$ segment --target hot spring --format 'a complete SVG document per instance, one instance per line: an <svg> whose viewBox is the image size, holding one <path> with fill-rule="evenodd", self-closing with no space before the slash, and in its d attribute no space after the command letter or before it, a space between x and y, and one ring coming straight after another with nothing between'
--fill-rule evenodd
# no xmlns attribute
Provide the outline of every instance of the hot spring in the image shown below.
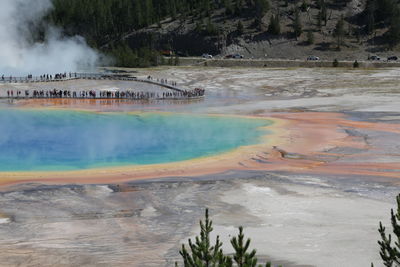
<svg viewBox="0 0 400 267"><path fill-rule="evenodd" d="M147 113L104 113L64 110L36 109L0 109L0 172L33 171L63 171L118 166L167 163L209 156L227 152L239 147L260 143L262 136L266 135L266 130L261 128L272 123L264 119L253 119L237 117L179 114Z"/></svg>

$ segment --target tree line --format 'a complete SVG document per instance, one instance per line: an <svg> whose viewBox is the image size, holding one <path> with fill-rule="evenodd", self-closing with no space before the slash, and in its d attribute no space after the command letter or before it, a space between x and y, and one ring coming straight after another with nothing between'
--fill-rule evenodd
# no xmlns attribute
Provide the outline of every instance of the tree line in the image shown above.
<svg viewBox="0 0 400 267"><path fill-rule="evenodd" d="M207 36L216 36L222 34L221 23L217 23L211 19L217 10L222 11L222 20L233 19L238 20L236 32L240 37L246 30L243 24L244 18L252 20L251 26L259 31L278 36L282 34L281 22L287 15L292 21L292 37L298 39L306 32L308 45L314 44L314 34L327 26L331 16L332 10L345 7L349 0L52 0L54 7L46 18L47 21L62 28L66 35L80 35L86 38L89 45L113 56L116 60L116 65L125 66L148 66L160 64L161 60L159 52L154 50L154 41L149 38L142 41L140 47L134 48L126 41L129 34L136 31L152 25L162 28L162 21L168 18L178 20L180 24L185 21L196 24L194 31L197 34ZM383 39L391 48L400 43L400 8L397 0L366 0L365 10L355 19L341 16L335 19L336 26L332 34L333 40L339 49L344 42L346 36L355 35L358 39L360 35L373 36L381 29L388 29ZM310 9L317 10L317 14L308 18L313 20L310 25L303 25ZM358 24L354 32L350 32L354 23ZM268 22L264 17L270 13ZM275 6L272 13L272 2Z"/></svg>
<svg viewBox="0 0 400 267"><path fill-rule="evenodd" d="M111 41L122 37L126 34L131 32L153 24L159 24L163 19L168 18L176 19L177 18L184 19L189 16L193 16L199 19L209 18L213 10L225 7L227 14L239 16L244 9L251 10L258 17L263 16L270 6L268 0L162 0L52 0L54 8L47 18L51 22L61 27L68 34L73 35L78 34L83 36L88 40L89 44L95 47L101 47Z"/></svg>
<svg viewBox="0 0 400 267"><path fill-rule="evenodd" d="M199 34L210 35L217 35L221 31L212 23L210 18L214 10L222 8L226 10L226 16L240 16L245 10L259 18L265 14L269 8L269 0L52 0L54 7L46 18L47 22L60 27L66 35L82 35L91 47L96 48L114 57L118 66L144 67L161 64L164 59L160 58L159 51L154 50L151 38L143 39L139 48L132 48L126 41L126 35L151 25L161 26L161 21L168 18L183 20L190 18L198 23L196 29ZM203 25L204 21L208 22Z"/></svg>

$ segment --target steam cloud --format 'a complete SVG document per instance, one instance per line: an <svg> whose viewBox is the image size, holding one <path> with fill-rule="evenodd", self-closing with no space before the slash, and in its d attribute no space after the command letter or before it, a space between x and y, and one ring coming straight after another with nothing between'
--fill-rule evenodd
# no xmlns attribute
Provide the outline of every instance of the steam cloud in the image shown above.
<svg viewBox="0 0 400 267"><path fill-rule="evenodd" d="M63 37L60 30L51 26L45 26L45 38L44 42L38 43L33 42L33 35L31 31L36 27L44 16L53 8L51 0L1 0L0 15L0 74L11 75L25 75L30 74L37 75L47 73L51 74L93 68L97 63L99 59L99 55L85 43L84 38L78 36L72 37Z"/></svg>

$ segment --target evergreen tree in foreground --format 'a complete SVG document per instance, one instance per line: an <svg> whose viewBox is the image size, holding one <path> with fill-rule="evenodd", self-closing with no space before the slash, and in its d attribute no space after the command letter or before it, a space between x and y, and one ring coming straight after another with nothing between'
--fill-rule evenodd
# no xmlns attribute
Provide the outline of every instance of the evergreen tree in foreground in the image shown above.
<svg viewBox="0 0 400 267"><path fill-rule="evenodd" d="M253 249L249 254L247 251L251 242L250 239L244 240L243 228L241 225L239 228L239 232L238 236L231 239L231 243L235 251L235 256L234 254L233 258L236 263L238 267L255 267L257 263L257 259L255 256L256 252L257 251Z"/></svg>
<svg viewBox="0 0 400 267"><path fill-rule="evenodd" d="M393 232L395 236L395 239L392 245L392 235L390 234L386 235L386 228L382 224L380 221L379 228L379 232L381 236L381 240L378 243L380 247L380 255L382 259L385 266L388 267L396 266L400 266L400 227L399 223L400 219L400 194L396 197L397 203L397 211L395 214L392 208L391 213L391 223L393 228Z"/></svg>
<svg viewBox="0 0 400 267"><path fill-rule="evenodd" d="M208 209L205 210L205 219L204 223L200 219L200 236L195 236L195 243L192 242L190 238L188 241L190 250L186 249L185 245L182 245L182 248L179 252L183 259L184 267L230 267L234 266L243 267L256 267L257 265L256 250L252 249L249 253L250 239L245 239L242 226L239 227L239 232L238 236L232 238L230 242L235 252L232 256L233 257L224 255L222 248L222 243L217 235L215 245L210 245L210 234L213 230L212 226L212 222L209 218ZM267 262L264 267L271 267L271 263ZM178 267L178 262L174 264ZM262 267L262 265L258 265L258 267Z"/></svg>
<svg viewBox="0 0 400 267"><path fill-rule="evenodd" d="M223 252L221 248L223 243L219 241L219 236L217 236L215 245L210 245L210 234L213 230L212 226L212 222L209 218L208 209L206 209L205 214L205 219L204 223L200 219L200 229L201 227L200 236L195 236L195 243L192 242L190 238L188 241L189 243L190 253L183 244L180 252L179 252L183 259L184 265L186 267L205 267L218 266L223 267L228 266L232 266L232 260L228 257L224 256Z"/></svg>

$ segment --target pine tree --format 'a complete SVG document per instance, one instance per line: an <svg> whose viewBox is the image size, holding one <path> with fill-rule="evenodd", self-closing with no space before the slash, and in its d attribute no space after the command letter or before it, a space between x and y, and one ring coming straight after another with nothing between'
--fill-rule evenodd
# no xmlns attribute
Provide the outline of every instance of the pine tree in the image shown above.
<svg viewBox="0 0 400 267"><path fill-rule="evenodd" d="M240 35L242 35L244 30L244 27L241 21L239 20L238 24L237 25L237 33Z"/></svg>
<svg viewBox="0 0 400 267"><path fill-rule="evenodd" d="M337 46L340 50L340 47L343 43L343 39L345 34L344 25L344 19L342 15L341 17L337 23L334 32L334 37L336 37L337 42Z"/></svg>
<svg viewBox="0 0 400 267"><path fill-rule="evenodd" d="M365 11L366 15L366 32L369 34L373 32L375 28L375 18L376 4L376 0L367 0L366 5Z"/></svg>
<svg viewBox="0 0 400 267"><path fill-rule="evenodd" d="M253 249L251 252L246 252L248 251L251 240L250 239L244 240L243 228L241 225L239 228L239 233L237 237L233 237L231 240L232 247L234 248L235 252L233 256L233 258L236 263L238 267L254 267L257 265L256 250Z"/></svg>
<svg viewBox="0 0 400 267"><path fill-rule="evenodd" d="M275 35L279 35L281 32L280 26L279 15L271 15L270 20L270 22L268 28L268 32L271 34Z"/></svg>
<svg viewBox="0 0 400 267"><path fill-rule="evenodd" d="M339 65L339 61L336 59L335 58L332 64L333 67L338 67Z"/></svg>
<svg viewBox="0 0 400 267"><path fill-rule="evenodd" d="M314 35L312 31L310 29L307 33L307 41L308 45L310 45L314 43Z"/></svg>
<svg viewBox="0 0 400 267"><path fill-rule="evenodd" d="M210 245L210 233L213 231L212 222L209 218L208 209L206 209L205 214L205 221L200 220L200 237L198 236L195 237L195 243L193 243L191 239L188 240L189 244L190 252L187 250L185 245L182 245L182 249L179 252L183 259L184 265L186 267L212 267L210 266L228 267L232 266L232 261L230 257L224 256L222 249L222 243L219 239L218 235L216 239L215 245Z"/></svg>
<svg viewBox="0 0 400 267"><path fill-rule="evenodd" d="M380 221L379 227L379 231L381 239L378 243L380 247L380 255L382 259L385 266L388 267L392 267L393 264L400 265L400 227L399 223L400 219L400 194L396 197L397 205L397 211L395 214L392 208L391 211L391 222L394 234L396 239L392 246L392 235L390 234L386 235L386 228L382 224Z"/></svg>
<svg viewBox="0 0 400 267"><path fill-rule="evenodd" d="M204 223L200 219L200 229L201 227L200 236L195 236L195 243L188 239L190 251L183 244L181 249L179 252L183 259L184 267L231 267L235 266L240 267L257 267L256 249L249 251L249 247L252 240L244 238L243 227L239 226L239 234L230 240L232 246L234 250L232 257L223 255L222 244L219 240L219 236L217 236L215 246L210 246L210 234L213 230L212 226L212 222L209 218L208 213L208 209L205 210L205 219ZM267 262L264 267L271 267L271 262ZM177 261L174 266L178 267ZM262 267L262 265L258 265L258 267Z"/></svg>
<svg viewBox="0 0 400 267"><path fill-rule="evenodd" d="M324 1L322 2L321 11L320 13L322 21L324 21L324 26L328 25L327 24L328 16L327 12L327 8L325 3Z"/></svg>
<svg viewBox="0 0 400 267"><path fill-rule="evenodd" d="M297 8L295 12L295 17L293 25L294 34L297 41L297 38L301 36L302 32L302 26L300 18L299 10Z"/></svg>

